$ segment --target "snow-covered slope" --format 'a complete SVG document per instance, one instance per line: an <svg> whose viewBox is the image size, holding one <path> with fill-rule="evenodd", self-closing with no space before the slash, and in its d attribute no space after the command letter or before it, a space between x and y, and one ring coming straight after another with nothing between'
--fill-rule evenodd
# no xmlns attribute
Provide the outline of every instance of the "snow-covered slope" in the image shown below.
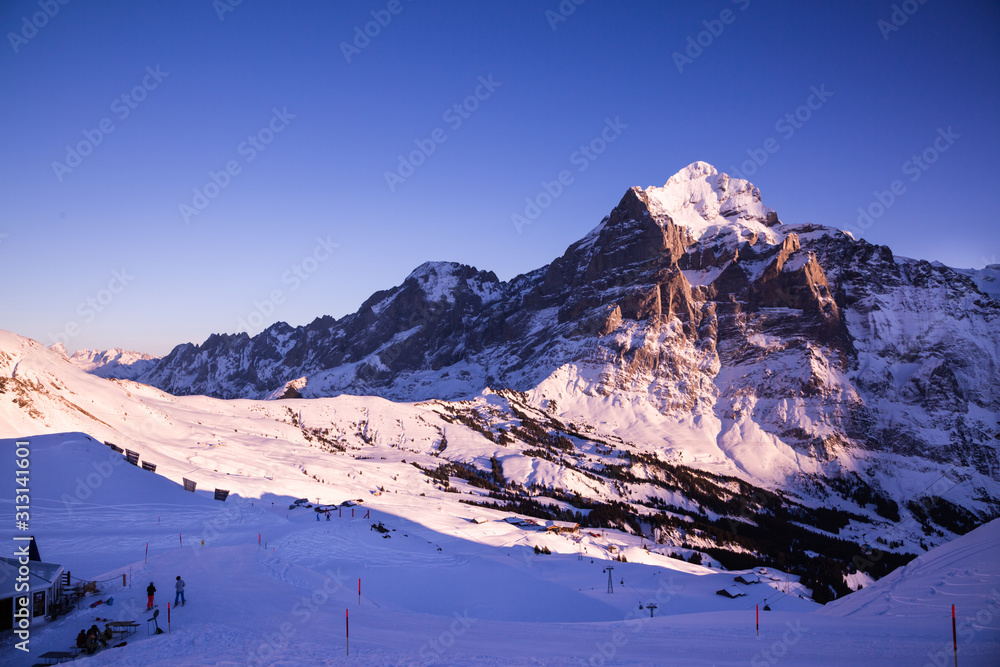
<svg viewBox="0 0 1000 667"><path fill-rule="evenodd" d="M227 441L187 446L205 458L186 463L185 473L200 483L191 494L173 480L129 465L103 444L80 432L31 437L32 527L44 560L64 564L78 578L98 581L99 590L66 616L32 625L28 654L15 649L13 635L0 639L4 666L23 667L39 662L41 653L67 649L79 630L103 619L137 620L141 628L122 645L85 658L88 665L342 665L351 664L410 665L734 665L951 664L950 604L957 605L960 665L992 665L1000 649L1000 598L997 566L998 522L993 522L948 545L929 552L908 567L824 609L799 597L797 580L773 569L760 573L761 583L736 584L735 575L679 561L642 548L633 537L614 531L583 541L511 525L491 510L451 504L418 477L403 478L395 461L337 456L330 466L346 486L324 486L302 474L290 479L229 475L242 489L223 503L212 500L213 469L234 461ZM333 510L328 522L309 508L287 508L294 497L337 504L351 497L364 473L378 473L380 467L399 478L391 492ZM155 582L163 635L146 634L145 585ZM185 579L187 605L166 611L176 575ZM256 447L280 457L289 443L263 438ZM152 441L143 456L162 461L173 450ZM14 478L14 456L0 457L0 477ZM714 593L730 585L744 596L730 600ZM628 562L612 561L608 545L615 543ZM13 499L1 496L0 513L13 512ZM11 539L12 522L0 525L0 539ZM115 603L91 608L90 603L112 597ZM12 441L0 439L0 451L10 452ZM552 554L535 554L535 545L547 547ZM365 453L394 451L376 446Z"/></svg>
<svg viewBox="0 0 1000 667"><path fill-rule="evenodd" d="M135 451L157 466L157 473L177 482L197 474L200 488L218 486L247 497L262 492L313 498L335 491L340 498L416 496L431 506L464 517L471 506L622 531L616 549L651 543L689 558L696 549L710 562L736 568L781 561L793 564L806 587L825 600L848 591L844 577L867 543L884 545L886 557L864 569L879 577L917 552L976 525L992 512L990 496L978 495L979 477L956 485L951 479L967 472L898 461L895 469L874 477L841 477L825 480L828 485L753 484L754 476L772 475L784 465L813 465L800 452L774 449L774 442L746 430L744 438L720 444L705 432L719 425L664 415L647 404L587 397L586 392L559 394L544 384L539 388L545 399L510 391L486 392L472 401L396 403L377 397L264 400L225 400L201 396L178 397L132 381L102 379L81 371L59 354L31 340L0 331L0 433L15 437L25 434L81 432ZM891 483L907 497L881 491ZM581 386L584 378L567 378L567 386ZM600 541L602 553L610 555L611 542Z"/></svg>
<svg viewBox="0 0 1000 667"><path fill-rule="evenodd" d="M969 269L965 270L959 270L959 272L969 276L981 291L996 300L1000 300L1000 264L993 263L976 270Z"/></svg>
<svg viewBox="0 0 1000 667"><path fill-rule="evenodd" d="M925 553L872 585L826 605L820 614L833 616L894 617L911 621L921 618L941 616L942 609L949 610L953 603L959 616L972 632L987 630L997 633L1000 628L1000 519L996 519L950 542ZM992 619L976 618L978 611L992 609Z"/></svg>

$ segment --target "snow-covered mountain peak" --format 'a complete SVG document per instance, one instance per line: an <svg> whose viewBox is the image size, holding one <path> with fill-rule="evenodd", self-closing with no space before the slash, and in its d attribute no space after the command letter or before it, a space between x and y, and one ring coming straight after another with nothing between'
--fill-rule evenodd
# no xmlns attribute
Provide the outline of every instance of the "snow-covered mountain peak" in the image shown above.
<svg viewBox="0 0 1000 667"><path fill-rule="evenodd" d="M698 240L724 233L735 233L742 237L754 234L765 239L771 244L779 243L784 237L779 228L780 224L775 211L762 203L759 189L745 179L733 178L707 163L698 160L671 176L663 187L652 186L642 190L651 213L663 224L668 217L674 224L687 228L694 239Z"/></svg>
<svg viewBox="0 0 1000 667"><path fill-rule="evenodd" d="M996 300L1000 301L1000 264L992 263L994 264L988 264L978 269L955 269L960 273L970 277L980 290L985 294Z"/></svg>
<svg viewBox="0 0 1000 667"><path fill-rule="evenodd" d="M680 170L668 179L666 186L672 185L678 183L685 183L703 176L718 176L720 172L712 165L703 161L695 161Z"/></svg>
<svg viewBox="0 0 1000 667"><path fill-rule="evenodd" d="M149 354L117 348L102 350L80 349L69 355L60 342L50 347L55 352L65 357L74 365L85 371L101 377L112 377L128 379L134 379L152 367L159 358Z"/></svg>
<svg viewBox="0 0 1000 667"><path fill-rule="evenodd" d="M455 262L437 261L428 261L418 266L407 276L406 281L415 279L430 301L438 301L443 298L452 301L454 291L459 285L459 274L464 265Z"/></svg>
<svg viewBox="0 0 1000 667"><path fill-rule="evenodd" d="M67 358L70 356L68 350L62 342L58 342L48 347L53 351Z"/></svg>
<svg viewBox="0 0 1000 667"><path fill-rule="evenodd" d="M492 272L482 272L471 266L455 262L441 261L427 261L415 268L407 277L404 283L415 280L430 302L438 302L444 300L451 304L455 301L455 292L468 290L482 298L485 303L499 297L499 281Z"/></svg>

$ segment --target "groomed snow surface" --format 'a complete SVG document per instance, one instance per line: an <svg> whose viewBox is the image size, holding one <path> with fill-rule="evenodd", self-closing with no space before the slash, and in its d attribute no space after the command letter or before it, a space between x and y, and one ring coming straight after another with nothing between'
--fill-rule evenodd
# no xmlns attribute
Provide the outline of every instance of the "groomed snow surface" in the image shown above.
<svg viewBox="0 0 1000 667"><path fill-rule="evenodd" d="M888 577L823 608L796 596L799 586L773 571L760 574L761 583L736 585L746 595L728 600L714 591L734 585L734 574L688 564L642 548L632 537L608 531L575 544L568 536L546 534L503 522L504 514L419 496L419 488L372 498L318 522L311 508L287 509L295 497L271 493L267 478L239 478L240 494L215 502L209 489L192 494L170 479L129 465L101 443L79 433L31 437L31 523L44 561L63 563L77 577L102 580L100 596L90 596L71 614L32 628L29 655L15 650L13 636L0 643L0 662L13 667L35 664L44 651L65 650L97 617L139 621L140 628L125 647L105 649L79 664L98 665L472 665L628 664L633 665L951 665L951 604L958 609L959 665L997 665L1000 654L1000 520L925 554ZM163 628L176 575L184 577L189 605L172 611L168 635L146 635L145 586L155 581ZM0 479L14 480L13 439L0 441ZM1 538L13 545L13 498L3 493ZM614 594L607 593L608 543L619 543L629 563L613 562ZM760 612L760 637L755 634L755 606L766 600L773 611ZM350 612L350 656L345 641L345 610ZM115 604L89 608L90 602L111 596ZM551 547L552 555L534 554L535 544ZM331 490L324 503L348 501ZM131 585L123 588L120 574L131 574ZM370 527L382 521L388 538ZM654 619L649 617L648 602L657 601Z"/></svg>

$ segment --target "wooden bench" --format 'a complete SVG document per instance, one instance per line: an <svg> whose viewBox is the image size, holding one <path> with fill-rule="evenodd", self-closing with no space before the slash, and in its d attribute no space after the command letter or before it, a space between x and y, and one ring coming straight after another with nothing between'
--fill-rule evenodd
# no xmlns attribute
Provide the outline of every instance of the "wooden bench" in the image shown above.
<svg viewBox="0 0 1000 667"><path fill-rule="evenodd" d="M106 623L106 627L112 630L113 635L118 635L127 636L135 633L140 625L137 621L114 621Z"/></svg>

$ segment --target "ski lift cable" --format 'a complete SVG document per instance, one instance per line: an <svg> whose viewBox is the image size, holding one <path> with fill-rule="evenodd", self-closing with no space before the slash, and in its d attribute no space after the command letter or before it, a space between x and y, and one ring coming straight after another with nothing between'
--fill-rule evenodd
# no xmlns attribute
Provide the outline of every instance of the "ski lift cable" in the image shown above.
<svg viewBox="0 0 1000 667"><path fill-rule="evenodd" d="M630 593L639 603L640 607L643 603L642 599L637 592L635 587L628 585L623 584L623 578L620 578L620 587ZM652 578L655 574L647 578L647 580ZM643 580L643 584L645 584L646 580Z"/></svg>
<svg viewBox="0 0 1000 667"><path fill-rule="evenodd" d="M912 497L918 498L938 483L942 479L953 479L948 475L957 468L957 465L954 465ZM896 523L877 536L884 538L897 532L902 530L909 521L904 521ZM942 497L957 488L972 480L971 478L955 483L938 497ZM867 536L877 529L873 526L870 530L863 534L862 538L867 545L868 542Z"/></svg>
<svg viewBox="0 0 1000 667"><path fill-rule="evenodd" d="M768 595L759 602L754 602L752 606L762 603L766 605L768 600L769 600L773 603L782 599L790 595L787 591L782 591L779 589L769 586L777 594L774 596ZM747 607L748 610L752 607Z"/></svg>

